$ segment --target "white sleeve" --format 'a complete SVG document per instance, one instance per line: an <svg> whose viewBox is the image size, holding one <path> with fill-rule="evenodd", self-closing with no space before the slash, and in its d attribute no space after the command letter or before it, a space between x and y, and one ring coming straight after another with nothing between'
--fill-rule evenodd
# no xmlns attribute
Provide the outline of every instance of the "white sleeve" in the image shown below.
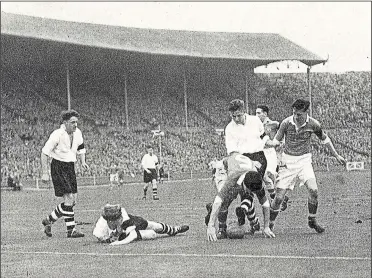
<svg viewBox="0 0 372 278"><path fill-rule="evenodd" d="M110 233L111 235L112 230L109 229L108 225L106 220L101 216L96 223L96 224L93 231L93 235L100 241L104 241L110 238Z"/></svg>
<svg viewBox="0 0 372 278"><path fill-rule="evenodd" d="M227 154L231 154L230 153L237 150L237 146L236 141L231 131L229 126L227 126L225 132L225 143L227 151Z"/></svg>
<svg viewBox="0 0 372 278"><path fill-rule="evenodd" d="M57 145L59 141L60 133L59 135L59 130L56 130L52 132L49 138L42 149L42 153L43 153L48 156L50 156L50 155L53 150Z"/></svg>

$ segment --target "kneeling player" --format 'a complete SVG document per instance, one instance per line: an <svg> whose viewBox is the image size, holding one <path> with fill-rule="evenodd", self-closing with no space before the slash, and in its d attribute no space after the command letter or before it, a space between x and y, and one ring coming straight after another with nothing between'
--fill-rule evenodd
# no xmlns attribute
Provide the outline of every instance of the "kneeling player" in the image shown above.
<svg viewBox="0 0 372 278"><path fill-rule="evenodd" d="M127 213L126 210L119 205L114 205L106 204L103 209L101 216L98 220L93 231L93 235L101 242L106 243L110 243L110 245L121 245L129 243L136 240L149 239L153 239L161 235L165 235L174 236L180 233L183 233L189 230L189 226L185 225L179 226L171 226L160 222L148 221L141 217L132 215Z"/></svg>

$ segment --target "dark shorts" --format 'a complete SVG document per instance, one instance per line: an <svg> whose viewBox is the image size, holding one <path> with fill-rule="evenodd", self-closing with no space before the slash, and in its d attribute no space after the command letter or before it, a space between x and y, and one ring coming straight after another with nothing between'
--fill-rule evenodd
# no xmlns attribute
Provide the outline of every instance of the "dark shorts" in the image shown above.
<svg viewBox="0 0 372 278"><path fill-rule="evenodd" d="M141 235L139 231L142 230L146 230L146 229L148 226L148 221L141 217L128 214L129 218L129 219L123 222L121 226L124 231L119 237L119 240L122 240L128 236L125 232L126 229L131 226L135 226L136 227L135 230L137 234L137 239L135 240L140 240L142 239Z"/></svg>
<svg viewBox="0 0 372 278"><path fill-rule="evenodd" d="M263 179L267 166L267 162L266 157L263 151L258 151L260 152L250 153L244 153L243 155L247 157L253 161L256 161L260 163L261 164L261 168L256 170L260 173L260 174Z"/></svg>
<svg viewBox="0 0 372 278"><path fill-rule="evenodd" d="M146 173L148 172L144 171L144 182L147 183L152 182L153 179L157 180L157 173L156 169L147 169L151 171L151 173Z"/></svg>
<svg viewBox="0 0 372 278"><path fill-rule="evenodd" d="M52 159L51 166L51 175L54 188L55 192L55 196L60 197L67 193L77 193L77 182L76 178L74 162L63 162L58 160Z"/></svg>

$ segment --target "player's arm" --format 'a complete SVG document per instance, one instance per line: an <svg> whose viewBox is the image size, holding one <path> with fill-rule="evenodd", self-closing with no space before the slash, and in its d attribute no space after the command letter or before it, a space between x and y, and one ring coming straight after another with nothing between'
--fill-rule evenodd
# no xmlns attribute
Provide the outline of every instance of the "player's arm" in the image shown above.
<svg viewBox="0 0 372 278"><path fill-rule="evenodd" d="M58 130L53 131L42 149L41 154L41 178L44 182L49 180L49 166L48 159L51 153L57 145L59 140L59 134Z"/></svg>
<svg viewBox="0 0 372 278"><path fill-rule="evenodd" d="M238 143L236 138L234 136L230 130L229 125L228 125L225 130L225 144L228 155L231 155L237 152L237 147Z"/></svg>
<svg viewBox="0 0 372 278"><path fill-rule="evenodd" d="M150 170L144 166L144 163L145 157L144 155L141 161L141 165L145 172L146 171L148 173L150 173Z"/></svg>
<svg viewBox="0 0 372 278"><path fill-rule="evenodd" d="M343 157L339 155L335 149L333 144L328 135L323 130L318 122L316 122L316 126L314 130L315 135L318 137L321 143L322 144L326 146L326 147L341 165L346 165L346 161Z"/></svg>
<svg viewBox="0 0 372 278"><path fill-rule="evenodd" d="M97 238L99 242L104 243L109 243L113 241L111 240L113 236L107 224L107 221L101 216L97 221L93 230L93 235Z"/></svg>
<svg viewBox="0 0 372 278"><path fill-rule="evenodd" d="M212 208L212 209L208 225L207 226L207 235L208 241L217 241L217 238L215 226L216 219L221 207L222 203L222 199L221 197L217 195L213 203Z"/></svg>
<svg viewBox="0 0 372 278"><path fill-rule="evenodd" d="M89 167L86 162L86 150L84 144L83 138L81 133L81 131L79 135L80 141L77 150L77 154L79 155L82 167L86 170L90 168Z"/></svg>
<svg viewBox="0 0 372 278"><path fill-rule="evenodd" d="M132 227L128 227L127 230L123 233L125 233L124 237L119 237L119 240L115 241L110 244L112 246L128 244L139 238L139 234L138 236L139 231L137 231L135 226L130 226Z"/></svg>
<svg viewBox="0 0 372 278"><path fill-rule="evenodd" d="M276 147L280 145L282 140L283 140L285 132L287 125L287 121L284 120L279 126L279 128L275 135L273 140L267 140L265 144L266 147Z"/></svg>

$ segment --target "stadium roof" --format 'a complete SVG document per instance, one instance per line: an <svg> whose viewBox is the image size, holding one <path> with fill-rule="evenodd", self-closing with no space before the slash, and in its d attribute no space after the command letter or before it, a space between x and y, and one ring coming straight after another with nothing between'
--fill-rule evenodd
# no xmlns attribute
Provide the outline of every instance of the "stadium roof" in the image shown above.
<svg viewBox="0 0 372 278"><path fill-rule="evenodd" d="M290 60L296 60L310 66L326 62L327 61L278 34L260 33L243 33L209 32L166 30L133 28L74 22L43 18L12 14L1 12L1 36L14 37L22 39L32 39L48 41L53 44L64 43L80 46L113 49L125 52L199 58L240 60L247 62L255 67L279 61Z"/></svg>

